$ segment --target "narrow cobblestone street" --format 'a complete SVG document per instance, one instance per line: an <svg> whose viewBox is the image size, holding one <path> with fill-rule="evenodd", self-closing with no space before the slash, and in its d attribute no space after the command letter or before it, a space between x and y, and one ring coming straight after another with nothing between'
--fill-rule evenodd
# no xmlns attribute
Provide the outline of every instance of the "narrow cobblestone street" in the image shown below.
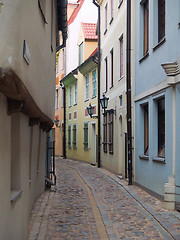
<svg viewBox="0 0 180 240"><path fill-rule="evenodd" d="M78 240L101 239L103 240L110 239L114 240L119 239L159 239L180 239L180 213L175 211L168 211L163 208L163 203L136 186L128 186L126 181L120 179L115 175L103 169L99 169L88 164L80 163L79 162L60 158L56 158L56 163L57 185L46 191L42 194L35 204L32 213L29 226L29 233L28 240L56 240L71 239Z"/></svg>

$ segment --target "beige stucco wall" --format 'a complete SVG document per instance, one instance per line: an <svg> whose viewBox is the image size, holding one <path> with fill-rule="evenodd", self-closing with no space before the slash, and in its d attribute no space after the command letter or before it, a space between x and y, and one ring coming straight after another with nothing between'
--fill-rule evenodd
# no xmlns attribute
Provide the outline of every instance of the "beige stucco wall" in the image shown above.
<svg viewBox="0 0 180 240"><path fill-rule="evenodd" d="M0 67L5 68L10 68L14 70L25 85L37 104L44 113L53 119L54 115L54 110L52 107L54 104L55 70L55 47L53 53L51 50L51 1L46 1L46 9L45 13L47 24L45 24L42 18L40 10L38 6L38 1L6 0L7 1L2 1L4 5L0 12L0 27L1 31L0 40ZM28 66L23 57L23 46L24 40L26 40L30 53L30 63ZM55 36L56 22L55 18L56 14L55 1L54 3L54 15L53 38L53 46L55 46Z"/></svg>
<svg viewBox="0 0 180 240"><path fill-rule="evenodd" d="M40 130L39 124L29 128L29 118L25 115L18 113L8 116L7 113L7 104L5 96L0 93L0 107L1 111L0 118L0 176L1 184L0 189L1 193L0 218L0 239L7 240L25 240L27 235L29 217L33 204L38 196L44 191L45 185L46 138L46 132ZM40 109L44 113L53 120L54 116L55 75L55 40L56 18L56 8L54 0L53 37L53 51L51 51L51 1L46 1L46 15L47 24L44 23L37 1L9 0L5 0L0 11L0 68L11 69L15 72L26 87ZM28 66L23 57L23 45L25 39L30 52L30 63ZM20 196L13 202L11 202L13 192L12 187ZM12 179L17 179L17 185L12 185ZM12 130L14 133L14 144L12 141Z"/></svg>
<svg viewBox="0 0 180 240"><path fill-rule="evenodd" d="M111 4L110 1L101 1L101 47L102 51L101 64L101 97L103 92L105 92L105 59L107 56L108 66L108 90L106 93L107 98L109 96L108 109L116 109L116 113L113 117L114 121L114 127L113 131L114 137L113 139L114 143L114 147L113 154L103 152L103 145L101 151L101 162L103 167L107 168L112 171L124 176L125 174L125 132L127 132L126 113L127 115L126 102L126 1L123 2L120 8L118 8L118 3L114 0L114 17L112 22L110 25L109 23L111 19L110 16L110 8ZM114 66L113 71L114 75L113 79L114 85L111 89L110 86L110 52L113 48L113 53L114 61L113 59ZM120 80L120 44L119 40L123 35L123 76ZM105 24L104 26L105 18L105 11L104 11L106 3L108 3L108 14L107 31L104 35L105 29ZM101 135L103 140L103 117L101 114ZM120 96L122 96L122 106L120 106ZM107 150L109 147L107 145ZM108 142L108 136L107 139Z"/></svg>
<svg viewBox="0 0 180 240"><path fill-rule="evenodd" d="M19 126L16 130L19 132L19 136L16 141L20 143L19 156L18 160L20 164L18 169L12 169L16 174L20 174L20 186L17 191L23 191L22 193L13 204L11 201L12 192L11 187L11 180L12 176L11 173L12 160L14 160L14 156L11 156L12 147L11 142L11 127L14 128L11 121L11 116L7 116L7 109L6 100L4 96L0 93L0 107L1 111L0 126L1 135L0 142L0 179L2 184L0 186L1 195L0 216L0 239L7 240L15 240L17 239L22 240L26 239L26 237L29 219L29 213L35 200L44 190L45 182L44 183L45 169L45 162L46 154L45 150L46 142L46 133L39 129L39 126L32 127L33 133L30 140L30 131L28 118L24 115L19 113L16 114L19 120ZM32 149L30 146L30 141L32 144ZM17 146L14 146L15 149Z"/></svg>

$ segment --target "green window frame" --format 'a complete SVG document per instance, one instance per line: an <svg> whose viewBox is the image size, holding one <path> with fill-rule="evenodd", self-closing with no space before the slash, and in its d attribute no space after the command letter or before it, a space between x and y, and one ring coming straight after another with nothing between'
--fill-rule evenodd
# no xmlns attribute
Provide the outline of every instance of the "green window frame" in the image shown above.
<svg viewBox="0 0 180 240"><path fill-rule="evenodd" d="M75 123L73 126L73 149L76 149L77 147L77 126Z"/></svg>
<svg viewBox="0 0 180 240"><path fill-rule="evenodd" d="M69 125L68 128L68 148L71 148L71 125Z"/></svg>
<svg viewBox="0 0 180 240"><path fill-rule="evenodd" d="M88 130L89 126L88 128L88 123L84 123L84 150L88 150Z"/></svg>

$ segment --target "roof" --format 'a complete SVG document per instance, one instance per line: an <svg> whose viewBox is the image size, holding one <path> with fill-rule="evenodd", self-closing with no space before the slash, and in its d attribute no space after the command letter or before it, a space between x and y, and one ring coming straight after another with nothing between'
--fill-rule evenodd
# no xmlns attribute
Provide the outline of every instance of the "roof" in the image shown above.
<svg viewBox="0 0 180 240"><path fill-rule="evenodd" d="M71 16L68 21L68 25L69 25L74 21L82 6L85 0L78 0L77 3L80 4L76 7L71 15Z"/></svg>
<svg viewBox="0 0 180 240"><path fill-rule="evenodd" d="M84 38L87 39L98 39L98 37L96 33L96 29L97 25L96 23L83 23L82 21L82 27L84 35Z"/></svg>

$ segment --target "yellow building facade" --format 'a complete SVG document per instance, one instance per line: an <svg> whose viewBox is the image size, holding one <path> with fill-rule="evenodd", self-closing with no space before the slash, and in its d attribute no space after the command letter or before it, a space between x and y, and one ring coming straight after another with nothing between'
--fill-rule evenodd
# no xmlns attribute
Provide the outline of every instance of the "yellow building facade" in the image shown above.
<svg viewBox="0 0 180 240"><path fill-rule="evenodd" d="M94 37L95 35L96 24L87 24L82 23L81 26L78 43L79 47L79 66L74 70L67 75L62 81L65 87L66 95L66 154L67 158L76 159L86 161L94 165L96 164L97 146L97 140L98 127L96 115L98 111L97 96L97 73L98 75L97 64L94 60L97 54L97 37ZM91 104L94 108L94 116L92 119L88 114L87 107ZM93 37L88 36L87 32L92 28L94 29L94 33Z"/></svg>

